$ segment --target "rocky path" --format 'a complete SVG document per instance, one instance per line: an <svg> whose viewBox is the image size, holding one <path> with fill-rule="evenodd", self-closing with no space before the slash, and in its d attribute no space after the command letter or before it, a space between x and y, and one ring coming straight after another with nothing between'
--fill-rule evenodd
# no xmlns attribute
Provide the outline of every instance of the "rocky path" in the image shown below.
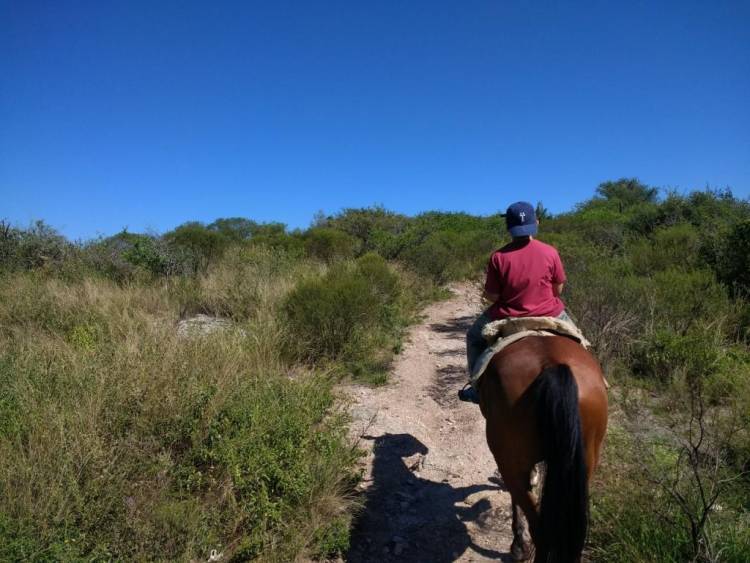
<svg viewBox="0 0 750 563"><path fill-rule="evenodd" d="M352 398L353 431L368 454L364 460L363 510L356 524L347 562L389 561L431 562L510 561L510 500L495 472L496 467L485 441L483 419L477 406L458 401L456 393L466 380L464 334L480 309L479 290L467 284L453 287L453 298L432 305L424 311L424 320L412 329L403 352L396 360L388 385L380 388L351 386L345 390Z"/></svg>

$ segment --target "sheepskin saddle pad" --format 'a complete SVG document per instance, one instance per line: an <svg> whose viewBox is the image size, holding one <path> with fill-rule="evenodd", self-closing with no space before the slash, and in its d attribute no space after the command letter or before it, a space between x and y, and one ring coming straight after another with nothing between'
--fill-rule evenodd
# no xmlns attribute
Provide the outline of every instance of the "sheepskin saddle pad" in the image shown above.
<svg viewBox="0 0 750 563"><path fill-rule="evenodd" d="M572 338L586 348L590 348L590 343L576 326L571 323L555 317L525 317L521 318L509 318L490 322L482 329L482 335L488 343L488 347L480 356L475 363L471 371L470 378L471 383L475 384L484 372L493 356L509 345L523 338L530 336L564 336Z"/></svg>

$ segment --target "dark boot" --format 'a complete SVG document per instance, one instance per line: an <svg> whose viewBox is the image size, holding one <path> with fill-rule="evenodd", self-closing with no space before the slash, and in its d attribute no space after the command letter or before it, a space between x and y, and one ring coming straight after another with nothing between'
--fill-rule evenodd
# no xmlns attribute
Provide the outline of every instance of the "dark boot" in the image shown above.
<svg viewBox="0 0 750 563"><path fill-rule="evenodd" d="M470 402L476 404L480 404L479 396L477 391L472 385L468 385L462 389L458 391L458 396L461 401Z"/></svg>

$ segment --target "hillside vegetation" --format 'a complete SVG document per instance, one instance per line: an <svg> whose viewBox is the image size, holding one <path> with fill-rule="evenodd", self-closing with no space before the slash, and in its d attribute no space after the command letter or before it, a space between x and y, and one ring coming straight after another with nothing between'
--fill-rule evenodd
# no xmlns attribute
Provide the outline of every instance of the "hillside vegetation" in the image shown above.
<svg viewBox="0 0 750 563"><path fill-rule="evenodd" d="M503 217L431 212L411 218L376 207L317 216L309 230L289 232L283 224L261 224L245 218L224 218L207 225L190 222L162 235L125 232L75 245L41 222L27 228L0 226L0 560L206 560L214 548L231 560L288 561L298 557L324 558L347 552L357 451L346 439L347 419L335 395L335 383L345 376L373 384L383 382L405 329L425 302L441 297L446 282L479 276L490 252L505 239ZM565 214L551 216L539 204L540 238L559 248L569 279L564 298L606 369L611 385L612 417L604 461L593 488L590 557L602 561L746 561L750 552L750 304L750 205L724 190L663 194L634 180L601 183L594 197ZM177 322L200 313L231 321L212 334L178 336Z"/></svg>

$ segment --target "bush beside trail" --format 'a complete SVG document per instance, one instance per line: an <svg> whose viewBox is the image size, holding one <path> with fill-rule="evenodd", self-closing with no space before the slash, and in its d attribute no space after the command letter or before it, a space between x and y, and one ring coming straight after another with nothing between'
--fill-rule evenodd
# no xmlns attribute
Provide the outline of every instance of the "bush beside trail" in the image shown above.
<svg viewBox="0 0 750 563"><path fill-rule="evenodd" d="M726 192L695 192L686 196L670 193L660 200L652 188L631 180L602 184L596 197L570 213L549 219L542 231L542 238L558 246L569 276L565 299L605 367L611 384L611 425L602 467L592 490L592 532L589 549L592 559L604 561L746 561L750 555L748 504L750 497L750 349L748 345L748 303L740 272L743 263L734 250L743 247L744 226L750 218L750 205Z"/></svg>
<svg viewBox="0 0 750 563"><path fill-rule="evenodd" d="M237 329L201 338L179 338L173 326L189 299L177 283L119 285L101 278L72 283L44 274L7 274L0 289L0 512L0 560L66 560L89 559L176 560L205 559L213 548L239 557L290 560L301 554L337 553L345 549L349 505L345 493L351 486L354 452L345 437L346 423L331 394L333 379L320 372L289 380L289 365L280 357L284 340L277 305L294 282L296 263L263 251L243 256L244 273L249 279L239 300L231 292L235 280L224 271L233 267L227 263L197 282L193 305L237 314Z"/></svg>

